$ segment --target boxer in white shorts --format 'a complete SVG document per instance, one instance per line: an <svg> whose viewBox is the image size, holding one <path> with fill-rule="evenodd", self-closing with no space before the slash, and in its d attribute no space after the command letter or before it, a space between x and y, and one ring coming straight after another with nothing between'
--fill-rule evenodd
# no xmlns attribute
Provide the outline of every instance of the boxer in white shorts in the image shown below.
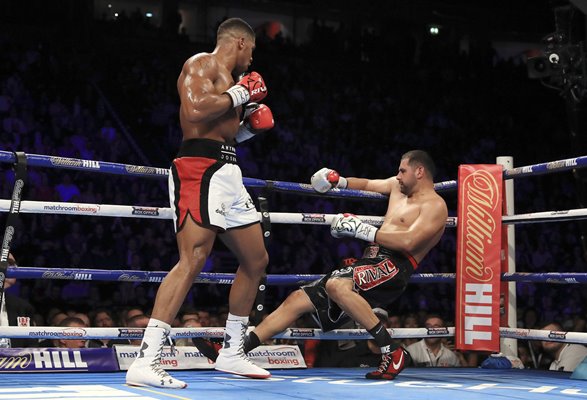
<svg viewBox="0 0 587 400"><path fill-rule="evenodd" d="M249 194L242 183L242 173L236 162L235 148L217 141L202 139L190 139L182 143L176 159L174 159L169 178L169 191L170 201L174 217L174 224L176 232L180 231L189 215L197 224L207 227L217 227L222 232L228 229L246 226L260 221L254 204Z"/></svg>

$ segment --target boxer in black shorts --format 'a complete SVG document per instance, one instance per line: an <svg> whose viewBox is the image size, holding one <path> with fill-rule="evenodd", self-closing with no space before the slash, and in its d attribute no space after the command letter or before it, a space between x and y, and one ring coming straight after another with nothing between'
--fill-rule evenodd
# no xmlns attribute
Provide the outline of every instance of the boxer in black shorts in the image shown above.
<svg viewBox="0 0 587 400"><path fill-rule="evenodd" d="M388 208L382 226L378 229L349 214L338 214L331 223L331 234L337 238L350 237L376 243L379 247L371 247L370 254L346 267L335 270L319 280L291 293L279 307L265 318L249 335L245 344L245 351L249 351L264 341L291 326L303 314L315 312L324 331L335 328L346 315L367 329L381 350L382 360L378 370L366 374L367 379L394 379L409 361L409 354L395 343L379 319L372 311L373 307L387 306L402 293L412 272L425 256L439 241L444 231L448 214L445 201L434 191L433 178L435 170L433 161L425 151L413 150L403 154L396 176L386 179L344 178L331 169L323 168L313 175L311 180L314 190L323 193L335 187L378 192L389 196Z"/></svg>
<svg viewBox="0 0 587 400"><path fill-rule="evenodd" d="M349 265L332 271L321 279L301 287L312 303L316 311L312 315L324 332L339 328L349 322L352 318L348 315L334 302L328 296L326 289L326 282L332 278L345 278L353 281L353 290L366 300L372 308L384 308L390 304L403 293L413 272L417 267L417 263L409 254L405 254L381 247L376 244L372 244L366 248L362 258L353 262Z"/></svg>

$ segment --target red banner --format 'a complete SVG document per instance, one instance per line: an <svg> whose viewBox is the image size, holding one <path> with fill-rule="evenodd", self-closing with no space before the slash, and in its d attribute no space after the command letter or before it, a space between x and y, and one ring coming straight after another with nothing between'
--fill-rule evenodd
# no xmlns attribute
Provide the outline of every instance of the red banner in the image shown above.
<svg viewBox="0 0 587 400"><path fill-rule="evenodd" d="M458 350L470 350L499 352L500 348L499 334L500 318L500 292L502 208L502 191L503 173L501 165L459 165L458 200L457 254L456 277L457 282L456 291L455 343Z"/></svg>

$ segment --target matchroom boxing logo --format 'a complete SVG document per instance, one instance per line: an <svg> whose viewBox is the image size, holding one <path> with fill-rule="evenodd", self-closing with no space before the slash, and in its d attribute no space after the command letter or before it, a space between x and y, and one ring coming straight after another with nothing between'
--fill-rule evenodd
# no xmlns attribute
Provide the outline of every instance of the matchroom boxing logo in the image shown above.
<svg viewBox="0 0 587 400"><path fill-rule="evenodd" d="M456 327L457 349L470 350L499 351L500 252L501 248L502 167L497 165L460 165L459 170L459 192L457 246L457 310Z"/></svg>

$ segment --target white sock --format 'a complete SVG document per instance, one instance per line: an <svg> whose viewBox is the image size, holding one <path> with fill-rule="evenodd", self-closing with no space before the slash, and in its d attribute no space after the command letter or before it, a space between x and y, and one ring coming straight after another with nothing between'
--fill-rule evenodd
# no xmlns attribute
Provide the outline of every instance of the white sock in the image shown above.
<svg viewBox="0 0 587 400"><path fill-rule="evenodd" d="M147 326L148 328L151 327L158 327L162 328L166 330L170 330L171 328L170 324L169 324L165 322L154 318L150 318L149 322Z"/></svg>

